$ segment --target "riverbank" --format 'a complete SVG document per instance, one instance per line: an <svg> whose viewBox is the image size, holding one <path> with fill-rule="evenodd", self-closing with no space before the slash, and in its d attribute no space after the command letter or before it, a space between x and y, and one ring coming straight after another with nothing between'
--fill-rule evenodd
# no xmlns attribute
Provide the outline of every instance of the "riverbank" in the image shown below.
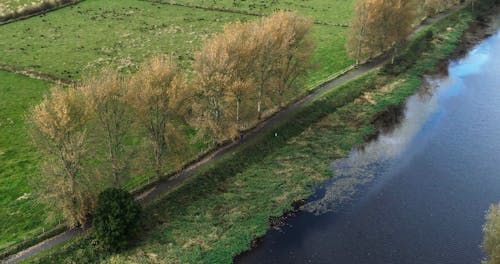
<svg viewBox="0 0 500 264"><path fill-rule="evenodd" d="M237 264L310 263L363 263L378 264L395 263L418 264L422 263L461 264L480 263L484 256L480 247L485 213L490 204L500 200L500 179L498 175L500 160L500 117L499 113L500 97L498 91L500 60L500 29L493 27L494 34L480 41L468 50L466 56L454 59L447 65L447 74L426 75L424 85L406 99L401 111L396 107L382 119L388 124L395 124L382 131L377 139L351 151L348 158L332 161L331 170L337 175L314 188L315 192L295 216L286 220L281 230L270 230L259 242L257 247L236 260ZM362 186L352 201L339 205L337 193L345 181L360 178L370 182ZM470 26L466 35L480 36L485 28L478 30Z"/></svg>
<svg viewBox="0 0 500 264"><path fill-rule="evenodd" d="M191 262L231 262L233 256L248 248L250 241L266 232L269 216L279 216L292 208L290 204L311 194L310 187L330 177L327 166L332 159L344 157L352 147L361 144L377 131L373 123L378 114L400 104L422 83L420 77L453 51L472 16L468 11L459 11L447 19L416 35L414 41L422 41L429 29L434 31L433 38L427 40L433 45L429 52L422 54L420 63L410 66L396 78L380 70L376 70L326 94L302 110L293 118L283 123L275 130L260 136L258 144L250 144L205 170L173 192L154 203L147 211L145 227L145 232L132 250L113 256L98 252L93 246L91 235L69 243L37 258L34 262L96 262L103 259L112 262Z"/></svg>

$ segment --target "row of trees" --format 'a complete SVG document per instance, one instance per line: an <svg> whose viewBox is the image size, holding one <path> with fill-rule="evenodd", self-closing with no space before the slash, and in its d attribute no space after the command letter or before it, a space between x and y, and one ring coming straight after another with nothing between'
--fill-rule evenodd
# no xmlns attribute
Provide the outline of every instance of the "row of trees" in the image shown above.
<svg viewBox="0 0 500 264"><path fill-rule="evenodd" d="M107 187L121 188L129 175L138 174L140 169L130 166L137 157L146 157L152 171L158 178L166 173L168 157L174 155L182 156L187 148L186 126L195 127L204 140L214 143L236 138L247 125L262 118L264 109L285 104L287 97L296 93L299 82L309 69L312 46L308 33L311 27L311 21L290 12L279 12L256 21L227 25L223 32L206 41L201 50L195 55L193 79L188 80L187 74L170 59L158 56L142 66L136 73L124 75L113 71L107 71L96 77L88 79L73 87L54 87L41 103L33 109L30 117L34 141L44 154L45 162L42 172L42 180L37 183L45 200L61 210L69 223L76 226L88 224L94 211L98 194Z"/></svg>
<svg viewBox="0 0 500 264"><path fill-rule="evenodd" d="M127 179L131 171L130 162L139 150L152 150L144 156L149 157L157 175L161 175L164 167L162 162L164 154L175 141L166 141L172 132L166 128L172 125L170 115L177 113L171 110L176 106L169 103L176 97L169 97L164 102L157 98L174 92L184 84L176 78L179 73L168 60L156 58L148 65L144 65L139 72L131 78L127 78L115 72L106 72L77 86L67 88L55 86L50 93L31 113L32 133L36 144L44 154L45 162L42 172L41 194L46 200L62 210L72 225L85 225L90 220L99 192L109 185L119 189ZM139 148L140 144L133 142L138 137L143 138L147 148Z"/></svg>
<svg viewBox="0 0 500 264"><path fill-rule="evenodd" d="M410 34L419 18L425 17L438 13L461 1L457 0L427 0L423 1L411 0L358 0L356 4L354 17L351 23L347 46L348 54L358 62L360 62L374 57L393 48L397 50Z"/></svg>
<svg viewBox="0 0 500 264"><path fill-rule="evenodd" d="M196 54L194 66L195 111L199 126L202 132L207 132L214 140L219 141L229 138L237 138L242 130L248 127L253 121L262 119L264 107L283 106L289 96L296 93L299 86L300 77L304 76L311 65L309 61L313 50L313 46L308 34L312 25L312 21L292 13L278 12L257 22L231 24L225 27L224 32L205 42L201 51Z"/></svg>

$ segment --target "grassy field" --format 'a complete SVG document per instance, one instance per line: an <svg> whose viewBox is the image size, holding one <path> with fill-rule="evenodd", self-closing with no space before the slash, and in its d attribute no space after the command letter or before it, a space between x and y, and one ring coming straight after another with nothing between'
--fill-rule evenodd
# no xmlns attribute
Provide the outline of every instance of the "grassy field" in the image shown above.
<svg viewBox="0 0 500 264"><path fill-rule="evenodd" d="M0 39L0 63L23 67L65 78L80 78L82 74L90 74L103 67L110 66L126 69L134 69L147 58L157 53L171 54L179 59L185 66L189 65L193 57L193 52L199 48L202 39L222 30L223 25L231 21L255 19L255 17L229 13L158 4L135 0L114 0L110 1L88 0L82 3L54 12L0 27L0 35L5 36ZM347 56L344 47L347 28L320 25L316 25L312 31L318 47L315 57L318 66L312 78L317 79L323 78L353 63Z"/></svg>
<svg viewBox="0 0 500 264"><path fill-rule="evenodd" d="M134 249L115 255L100 253L92 245L92 234L63 245L26 262L33 263L140 263L230 263L235 255L248 248L251 241L267 231L270 216L279 216L291 208L292 202L305 198L312 193L310 187L332 176L328 166L333 159L344 157L353 146L363 143L364 139L375 131L372 122L378 114L403 103L408 96L421 86L423 74L432 70L439 61L452 53L472 17L468 11L461 11L431 28L435 34L432 41L424 40L429 47L419 54L419 61L414 64L407 64L408 68L396 77L382 73L376 70L331 91L307 106L294 116L269 133L243 147L194 177L176 190L157 201L146 210L144 230ZM356 190L356 186L370 180L364 177L348 178L344 186L338 190L338 199L348 199ZM425 30L415 36L420 42L425 37Z"/></svg>
<svg viewBox="0 0 500 264"><path fill-rule="evenodd" d="M40 158L30 144L24 120L25 115L32 105L40 101L43 95L49 88L51 84L10 73L0 71L0 191L0 249L13 243L21 241L25 238L41 233L43 228L47 229L53 226L56 219L47 218L46 208L42 205L38 204L33 196L28 179L37 177L37 168Z"/></svg>
<svg viewBox="0 0 500 264"><path fill-rule="evenodd" d="M220 31L225 23L247 18L241 15L235 15L178 7L172 7L135 0L115 0L111 1L89 0L76 5L40 16L10 24L0 27L0 34L5 37L0 40L0 58L3 63L12 65L21 66L65 78L78 78L85 73L91 74L95 70L110 65L121 68L133 68L156 53L172 54L183 62L189 61L192 57L192 51L198 48L201 40L216 31Z"/></svg>
<svg viewBox="0 0 500 264"><path fill-rule="evenodd" d="M189 67L193 52L199 48L201 40L222 29L225 23L239 20L256 19L255 17L216 11L208 11L192 8L173 6L136 0L87 0L79 4L61 9L44 15L0 26L0 63L23 67L59 77L77 79L109 66L127 69L133 69L147 58L156 53L167 53L179 58L185 67ZM0 200L0 250L7 246L33 236L54 225L57 217L49 217L50 211L37 203L28 184L28 178L36 178L39 159L30 145L23 120L23 116L30 107L40 100L50 85L46 83L0 71L0 132L0 178L2 193ZM306 83L310 85L352 64L344 49L347 28L321 25L314 25L312 34L317 44L314 59L316 66ZM287 5L298 10L314 10L315 19L321 19L320 13L326 12L326 16L347 19L350 13L347 9L351 0L332 2L315 0L323 7L321 12L312 3ZM0 0L2 4L12 6L25 4L29 1ZM131 188L144 181L147 177L137 177L127 185ZM279 7L277 2L265 8L261 5L260 10L269 12ZM201 149L192 145L193 156Z"/></svg>
<svg viewBox="0 0 500 264"><path fill-rule="evenodd" d="M348 24L352 13L354 1L344 0L303 0L299 1L289 0L263 1L231 0L176 0L177 3L188 4L206 7L215 7L233 10L238 10L261 14L268 14L275 10L292 10L313 18L320 21L338 24ZM170 2L166 0L162 0L162 2Z"/></svg>

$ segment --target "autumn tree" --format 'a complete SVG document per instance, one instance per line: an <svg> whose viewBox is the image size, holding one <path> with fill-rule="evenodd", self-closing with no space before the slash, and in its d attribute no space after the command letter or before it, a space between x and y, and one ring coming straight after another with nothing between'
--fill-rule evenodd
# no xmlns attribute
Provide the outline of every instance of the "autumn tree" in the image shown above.
<svg viewBox="0 0 500 264"><path fill-rule="evenodd" d="M195 86L197 102L195 108L198 118L198 126L202 131L207 132L218 142L229 139L236 139L244 127L244 123L250 122L252 112L250 107L254 85L252 72L254 71L254 56L257 44L253 41L254 26L252 22L245 23L237 22L225 26L224 32L216 35L205 42L201 51L196 54L194 66L195 74Z"/></svg>
<svg viewBox="0 0 500 264"><path fill-rule="evenodd" d="M276 81L275 87L271 87L275 92L280 107L284 106L287 93L296 91L300 84L301 78L306 75L311 66L310 60L313 53L314 45L309 33L312 26L312 20L300 16L295 13L285 12L279 12L272 15L267 22L279 27L271 34L277 35L278 47L276 64L273 71L276 75L274 77Z"/></svg>
<svg viewBox="0 0 500 264"><path fill-rule="evenodd" d="M131 120L129 109L130 108L125 96L127 92L127 85L123 78L119 73L111 71L106 71L101 74L85 82L82 89L85 96L89 112L96 121L95 130L95 144L99 146L101 144L106 147L106 156L104 164L109 165L100 170L106 173L109 171L112 183L115 188L119 188L126 177L126 168L128 161L125 146L126 138L130 128Z"/></svg>
<svg viewBox="0 0 500 264"><path fill-rule="evenodd" d="M296 90L300 80L308 71L313 48L312 42L308 34L312 24L310 20L289 12L278 12L270 16L259 20L244 23L238 22L226 26L223 33L218 34L205 42L201 51L196 55L194 67L196 84L199 96L198 111L206 130L211 131L217 141L237 137L242 129L243 117L250 118L248 104L255 102L257 120L261 119L264 107L267 103L269 107L276 102L284 106L286 94Z"/></svg>
<svg viewBox="0 0 500 264"><path fill-rule="evenodd" d="M204 43L202 50L195 55L194 70L194 77L195 101L193 107L195 114L195 124L199 129L202 135L208 135L216 142L220 142L229 138L235 138L238 134L238 130L235 124L235 114L229 98L231 91L231 86L234 79L233 74L236 62L229 54L227 44L228 40L226 34L219 34ZM242 94L240 94L237 102L241 101ZM235 90L237 93L241 91Z"/></svg>
<svg viewBox="0 0 500 264"><path fill-rule="evenodd" d="M137 115L136 117L142 128L146 131L151 149L153 160L155 173L157 177L161 177L164 172L166 155L182 143L180 139L182 131L176 127L183 124L182 120L181 111L183 100L183 94L187 89L185 77L175 63L163 57L155 57L141 67L131 80L131 83L128 97L134 108Z"/></svg>
<svg viewBox="0 0 500 264"><path fill-rule="evenodd" d="M382 53L392 48L398 48L406 39L410 34L416 19L416 9L414 0L359 0L357 4L355 18L352 24L347 48L352 57L358 60L368 58L376 54Z"/></svg>
<svg viewBox="0 0 500 264"><path fill-rule="evenodd" d="M373 55L373 50L372 43L370 43L370 34L374 34L375 29L372 29L374 23L373 18L370 11L374 3L373 1L357 0L355 8L354 17L350 25L350 32L348 37L347 48L350 56L356 60L356 64L360 64L361 60L369 58Z"/></svg>
<svg viewBox="0 0 500 264"><path fill-rule="evenodd" d="M284 106L285 97L285 93L297 87L297 81L306 74L311 65L310 60L314 46L309 34L312 24L311 20L303 17L294 12L289 12L279 11L254 23L252 42L255 46L255 50L252 53L254 60L254 68L253 73L257 96L257 117L259 121L262 118L263 108L266 98L268 102L278 101L279 106Z"/></svg>
<svg viewBox="0 0 500 264"><path fill-rule="evenodd" d="M394 59L401 44L406 40L413 30L413 26L416 20L416 8L414 0L387 0L383 1L382 21L383 29L382 34L385 34L385 38L381 42L381 50L395 47L392 58L392 63L394 63Z"/></svg>
<svg viewBox="0 0 500 264"><path fill-rule="evenodd" d="M96 196L99 189L94 178L86 173L85 166L87 146L87 127L89 117L82 92L73 87L67 89L56 87L51 90L50 95L44 98L42 102L33 109L29 119L31 123L34 141L42 152L45 159L42 171L42 178L37 180L37 186L42 191L40 196L47 202L60 210L72 226L82 226L88 223L95 205Z"/></svg>
<svg viewBox="0 0 500 264"><path fill-rule="evenodd" d="M251 96L254 91L253 78L251 74L254 69L254 61L253 54L255 54L257 44L252 41L253 23L244 23L238 22L225 26L224 34L219 41L219 45L223 45L230 61L227 65L230 67L226 73L229 77L228 90L228 97L229 101L233 107L234 128L235 136L239 135L240 130L244 129L244 123L246 123L252 118L250 105L251 101Z"/></svg>

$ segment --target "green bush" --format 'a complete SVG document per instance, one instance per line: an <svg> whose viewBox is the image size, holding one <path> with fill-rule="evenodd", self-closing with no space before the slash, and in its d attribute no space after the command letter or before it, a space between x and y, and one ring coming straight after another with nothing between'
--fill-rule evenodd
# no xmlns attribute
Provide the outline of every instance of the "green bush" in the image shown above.
<svg viewBox="0 0 500 264"><path fill-rule="evenodd" d="M109 188L102 192L99 196L98 202L94 218L94 225L96 232L96 236L98 241L105 250L114 251L125 249L138 230L141 210L141 208L129 193L121 189Z"/></svg>

